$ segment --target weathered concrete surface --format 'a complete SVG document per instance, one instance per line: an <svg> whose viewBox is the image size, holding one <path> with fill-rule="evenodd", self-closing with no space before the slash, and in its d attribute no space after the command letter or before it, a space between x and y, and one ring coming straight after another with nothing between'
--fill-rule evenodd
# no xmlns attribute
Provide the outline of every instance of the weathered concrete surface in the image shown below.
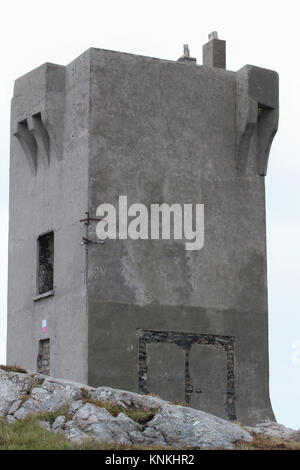
<svg viewBox="0 0 300 470"><path fill-rule="evenodd" d="M85 265L85 250L80 246L82 227L79 221L87 207L88 152L87 135L89 104L86 99L89 86L89 53L86 53L66 68L55 64L44 64L16 81L12 100L11 125L13 134L16 123L40 112L50 137L50 163L46 167L39 151L36 171L34 175L16 136L11 136L10 183L10 204L8 294L8 324L7 361L11 364L23 364L26 369L36 370L40 339L50 338L50 371L55 375L87 382L87 340L86 291L84 275ZM54 230L54 294L33 302L38 293L37 272L37 237L50 230ZM47 319L47 332L42 333L42 322Z"/></svg>
<svg viewBox="0 0 300 470"><path fill-rule="evenodd" d="M9 423L21 420L30 414L38 414L48 411L57 412L58 416L53 422L42 420L41 424L45 429L57 433L63 433L70 439L76 441L91 438L101 441L126 445L145 445L181 448L187 447L209 449L220 448L233 448L237 440L252 441L251 435L241 427L212 415L190 408L171 404L158 398L105 387L95 388L85 386L80 384L38 375L32 377L26 374L8 373L0 370L0 408ZM130 418L125 412L129 409L149 409L154 410L155 416L143 425ZM117 416L113 416L108 410L100 406L104 402L109 402L123 407L124 412L120 412ZM10 389L9 399L13 400L8 411L7 400L4 395L7 391L7 382L14 383L14 395ZM31 388L27 389L26 400L24 400L25 384L31 384ZM87 402L89 396L92 402Z"/></svg>
<svg viewBox="0 0 300 470"><path fill-rule="evenodd" d="M211 38L203 47L203 65L213 67L226 68L226 41L215 38Z"/></svg>
<svg viewBox="0 0 300 470"><path fill-rule="evenodd" d="M258 118L260 107L276 106L268 100L278 92L273 72L248 66L246 83L239 74L220 68L192 65L91 48L66 68L48 63L16 81L12 109L12 130L8 315L8 361L35 370L39 339L50 338L50 373L96 386L103 385L137 391L155 392L164 398L188 403L193 407L248 424L274 418L269 399L268 374L268 328L264 173L275 122L266 118L266 132ZM92 218L101 202L117 205L119 195L128 195L128 203L200 203L205 204L205 242L202 251L185 251L184 240L109 240L102 244L79 245L83 237L96 240L95 223L86 226L80 221L88 210ZM54 293L33 302L36 285L36 238L47 230L54 230ZM40 112L50 140L50 158L48 167L43 163L45 139L40 142L40 150L34 147L23 122L26 117L30 128L32 115ZM260 146L255 144L258 133L266 143L261 172ZM244 139L242 168L237 164L237 147ZM243 127L237 127L237 109L243 117ZM47 332L42 333L42 319L47 319ZM51 142L61 142L59 158L56 144ZM144 341L150 331L154 340ZM59 110L54 120L53 109ZM245 83L245 96L241 90Z"/></svg>
<svg viewBox="0 0 300 470"><path fill-rule="evenodd" d="M128 204L138 201L148 206L152 203L201 202L205 204L205 242L202 251L186 252L183 241L107 240L103 246L91 245L88 252L89 350L89 383L96 386L102 384L136 390L142 389L136 369L141 367L138 330L150 330L182 334L193 333L234 337L234 387L229 394L235 406L235 418L246 423L253 423L265 418L274 419L269 400L268 387L268 338L264 179L259 175L251 157L245 173L241 174L236 167L236 77L233 72L209 67L186 67L181 64L92 49L91 56L91 78L89 211L94 215L99 201L108 201L116 205L118 195L128 195ZM148 367L146 391L158 393L163 397L183 402L187 395L192 406L216 413L223 418L234 417L226 408L228 382L221 353L209 360L210 350L193 345L190 354L190 384L185 384L185 344L183 339L180 347L166 343L148 344L146 350ZM95 225L89 226L89 239L95 238Z"/></svg>

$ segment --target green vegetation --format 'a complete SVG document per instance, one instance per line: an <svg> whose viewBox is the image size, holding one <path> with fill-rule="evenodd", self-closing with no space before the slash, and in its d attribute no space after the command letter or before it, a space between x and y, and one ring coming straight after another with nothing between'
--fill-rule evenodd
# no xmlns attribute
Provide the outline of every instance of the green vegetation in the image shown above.
<svg viewBox="0 0 300 470"><path fill-rule="evenodd" d="M27 401L29 400L30 396L29 394L27 395L22 396L21 401L21 405L22 405Z"/></svg>
<svg viewBox="0 0 300 470"><path fill-rule="evenodd" d="M259 434L254 434L253 436L254 438L252 442L237 441L236 450L296 450L300 451L300 442L296 442L289 440L284 439L275 437L270 437L265 435Z"/></svg>
<svg viewBox="0 0 300 470"><path fill-rule="evenodd" d="M90 403L94 405L99 407L104 408L112 415L116 417L121 412L125 414L133 420L142 425L148 423L155 415L159 410L159 408L144 409L142 408L127 408L116 404L110 401L94 400L94 399L87 398L82 400L83 403Z"/></svg>
<svg viewBox="0 0 300 470"><path fill-rule="evenodd" d="M46 421L50 423L51 427L52 425L58 416L65 416L67 421L68 419L69 405L66 405L65 407L55 412L50 411L46 411L37 415L37 418L40 420Z"/></svg>
<svg viewBox="0 0 300 470"><path fill-rule="evenodd" d="M27 416L25 419L9 425L4 418L0 420L0 450L25 450L70 449L72 448L64 436L58 434L54 434L42 428L39 422L39 417L35 416Z"/></svg>
<svg viewBox="0 0 300 470"><path fill-rule="evenodd" d="M7 372L15 372L22 373L26 373L28 372L24 369L15 364L13 365L0 365L0 369L2 369Z"/></svg>
<svg viewBox="0 0 300 470"><path fill-rule="evenodd" d="M103 442L99 442L89 439L79 444L70 442L62 433L55 434L42 428L40 424L40 420L45 418L45 414L36 416L32 415L28 416L23 420L9 425L4 418L0 418L0 450L143 450L151 450L164 449L161 447L150 447L128 446ZM51 420L55 417L51 415Z"/></svg>
<svg viewBox="0 0 300 470"><path fill-rule="evenodd" d="M104 408L113 416L116 417L120 413L124 413L133 420L142 425L147 424L156 414L159 410L159 408L144 409L142 408L127 408L123 406L115 404L111 401L107 400L95 400L90 397L90 391L83 387L82 386L81 391L82 403L89 403L99 407Z"/></svg>

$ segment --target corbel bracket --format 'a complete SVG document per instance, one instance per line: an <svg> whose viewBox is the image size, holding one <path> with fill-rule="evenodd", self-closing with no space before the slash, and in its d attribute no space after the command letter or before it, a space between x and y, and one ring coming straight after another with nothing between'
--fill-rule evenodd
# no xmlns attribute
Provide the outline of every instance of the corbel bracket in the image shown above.
<svg viewBox="0 0 300 470"><path fill-rule="evenodd" d="M249 152L254 153L254 172L262 176L266 176L270 148L278 127L279 112L278 95L278 74L274 71L249 65L247 65L236 73L236 168L243 174L247 172L247 169L250 164Z"/></svg>

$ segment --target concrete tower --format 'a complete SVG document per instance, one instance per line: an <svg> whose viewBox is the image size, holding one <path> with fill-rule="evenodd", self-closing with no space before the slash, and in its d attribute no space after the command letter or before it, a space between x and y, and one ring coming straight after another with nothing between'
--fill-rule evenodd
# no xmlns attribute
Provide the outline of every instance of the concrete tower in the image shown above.
<svg viewBox="0 0 300 470"><path fill-rule="evenodd" d="M152 392L172 401L183 402L225 418L253 424L263 418L274 418L269 398L267 277L266 271L265 178L270 147L278 125L278 77L276 72L248 65L236 72L226 70L225 43L213 32L203 50L203 65L197 65L185 44L183 55L177 62L91 48L67 66L46 63L16 81L12 102L11 127L9 274L8 299L8 363L16 363L28 369L97 386L103 385L148 393ZM102 244L96 236L97 208L102 202L118 206L119 195L126 195L130 204L204 204L204 247L200 250L186 251L184 240L108 239Z"/></svg>

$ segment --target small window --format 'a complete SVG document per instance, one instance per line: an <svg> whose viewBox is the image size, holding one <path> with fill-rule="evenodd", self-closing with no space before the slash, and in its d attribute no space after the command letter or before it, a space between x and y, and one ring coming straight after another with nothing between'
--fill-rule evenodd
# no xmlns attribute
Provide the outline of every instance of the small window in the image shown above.
<svg viewBox="0 0 300 470"><path fill-rule="evenodd" d="M53 290L54 258L54 232L50 232L42 235L38 238L38 294L43 294Z"/></svg>
<svg viewBox="0 0 300 470"><path fill-rule="evenodd" d="M46 375L50 375L50 339L39 340L39 347L37 361L37 372Z"/></svg>

